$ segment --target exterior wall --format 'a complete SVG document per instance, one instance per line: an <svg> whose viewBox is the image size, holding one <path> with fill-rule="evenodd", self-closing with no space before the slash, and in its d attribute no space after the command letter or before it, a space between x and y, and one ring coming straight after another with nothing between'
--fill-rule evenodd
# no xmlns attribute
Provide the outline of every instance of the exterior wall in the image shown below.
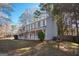
<svg viewBox="0 0 79 59"><path fill-rule="evenodd" d="M53 20L49 17L47 20L47 24L46 33L46 38L44 39L48 40L53 39L54 36L57 36L57 27L55 21Z"/></svg>
<svg viewBox="0 0 79 59"><path fill-rule="evenodd" d="M47 16L44 20L44 18L40 20L27 25L26 24L25 31L26 32L28 33L26 34L25 34L21 37L18 36L19 39L32 40L40 40L38 38L38 34L37 34L39 30L45 31L45 40L48 40L53 39L54 36L57 36L57 28L56 24L54 20L52 20L52 18L48 16L48 18ZM24 31L25 30L21 31L24 32ZM23 36L26 35L26 37Z"/></svg>

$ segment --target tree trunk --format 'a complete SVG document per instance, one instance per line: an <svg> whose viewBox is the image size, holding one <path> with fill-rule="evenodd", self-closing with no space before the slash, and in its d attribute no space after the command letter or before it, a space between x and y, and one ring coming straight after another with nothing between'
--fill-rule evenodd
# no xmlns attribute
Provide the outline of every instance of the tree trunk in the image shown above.
<svg viewBox="0 0 79 59"><path fill-rule="evenodd" d="M76 31L78 37L78 28L77 17L76 11L74 11L75 20L77 21L75 21L76 25Z"/></svg>

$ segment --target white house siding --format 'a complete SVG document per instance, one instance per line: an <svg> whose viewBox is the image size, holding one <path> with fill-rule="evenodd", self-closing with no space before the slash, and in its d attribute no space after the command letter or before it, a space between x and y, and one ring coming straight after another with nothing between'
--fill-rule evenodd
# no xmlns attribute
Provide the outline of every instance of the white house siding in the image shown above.
<svg viewBox="0 0 79 59"><path fill-rule="evenodd" d="M55 36L57 36L57 27L55 21L53 20L49 17L47 20L47 24L46 33L46 40L54 39L52 38Z"/></svg>

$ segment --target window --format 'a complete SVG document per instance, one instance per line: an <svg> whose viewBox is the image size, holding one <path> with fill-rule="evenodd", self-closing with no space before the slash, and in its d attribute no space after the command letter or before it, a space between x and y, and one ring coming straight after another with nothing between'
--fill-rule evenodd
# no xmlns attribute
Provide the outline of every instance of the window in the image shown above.
<svg viewBox="0 0 79 59"><path fill-rule="evenodd" d="M46 20L43 20L43 26L46 26Z"/></svg>
<svg viewBox="0 0 79 59"><path fill-rule="evenodd" d="M40 20L38 23L38 29L40 26Z"/></svg>
<svg viewBox="0 0 79 59"><path fill-rule="evenodd" d="M32 29L34 29L34 24L32 24Z"/></svg>
<svg viewBox="0 0 79 59"><path fill-rule="evenodd" d="M31 31L32 29L32 23L31 25Z"/></svg>
<svg viewBox="0 0 79 59"><path fill-rule="evenodd" d="M29 26L29 30L31 30L31 23Z"/></svg>
<svg viewBox="0 0 79 59"><path fill-rule="evenodd" d="M46 19L45 21L45 27L47 24Z"/></svg>
<svg viewBox="0 0 79 59"><path fill-rule="evenodd" d="M26 28L27 32L29 30L29 26L27 24Z"/></svg>
<svg viewBox="0 0 79 59"><path fill-rule="evenodd" d="M36 28L38 28L38 22L36 22L35 26L36 24Z"/></svg>
<svg viewBox="0 0 79 59"><path fill-rule="evenodd" d="M34 23L34 28L36 28L36 23Z"/></svg>
<svg viewBox="0 0 79 59"><path fill-rule="evenodd" d="M45 26L43 24L43 21L41 21L41 25L40 23L41 27Z"/></svg>
<svg viewBox="0 0 79 59"><path fill-rule="evenodd" d="M23 27L23 32L25 29L25 27Z"/></svg>

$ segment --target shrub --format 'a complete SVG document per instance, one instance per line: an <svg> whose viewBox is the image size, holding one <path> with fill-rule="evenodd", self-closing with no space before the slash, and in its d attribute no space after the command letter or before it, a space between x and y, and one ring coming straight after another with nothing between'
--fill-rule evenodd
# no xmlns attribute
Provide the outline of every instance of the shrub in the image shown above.
<svg viewBox="0 0 79 59"><path fill-rule="evenodd" d="M79 36L73 36L73 38L72 42L78 43L79 45Z"/></svg>
<svg viewBox="0 0 79 59"><path fill-rule="evenodd" d="M14 35L14 39L18 40L16 39L18 39L18 35Z"/></svg>
<svg viewBox="0 0 79 59"><path fill-rule="evenodd" d="M39 38L41 42L43 42L45 38L45 33L41 31L39 31L38 34L38 38Z"/></svg>
<svg viewBox="0 0 79 59"><path fill-rule="evenodd" d="M53 41L56 41L58 38L57 37L53 37Z"/></svg>

